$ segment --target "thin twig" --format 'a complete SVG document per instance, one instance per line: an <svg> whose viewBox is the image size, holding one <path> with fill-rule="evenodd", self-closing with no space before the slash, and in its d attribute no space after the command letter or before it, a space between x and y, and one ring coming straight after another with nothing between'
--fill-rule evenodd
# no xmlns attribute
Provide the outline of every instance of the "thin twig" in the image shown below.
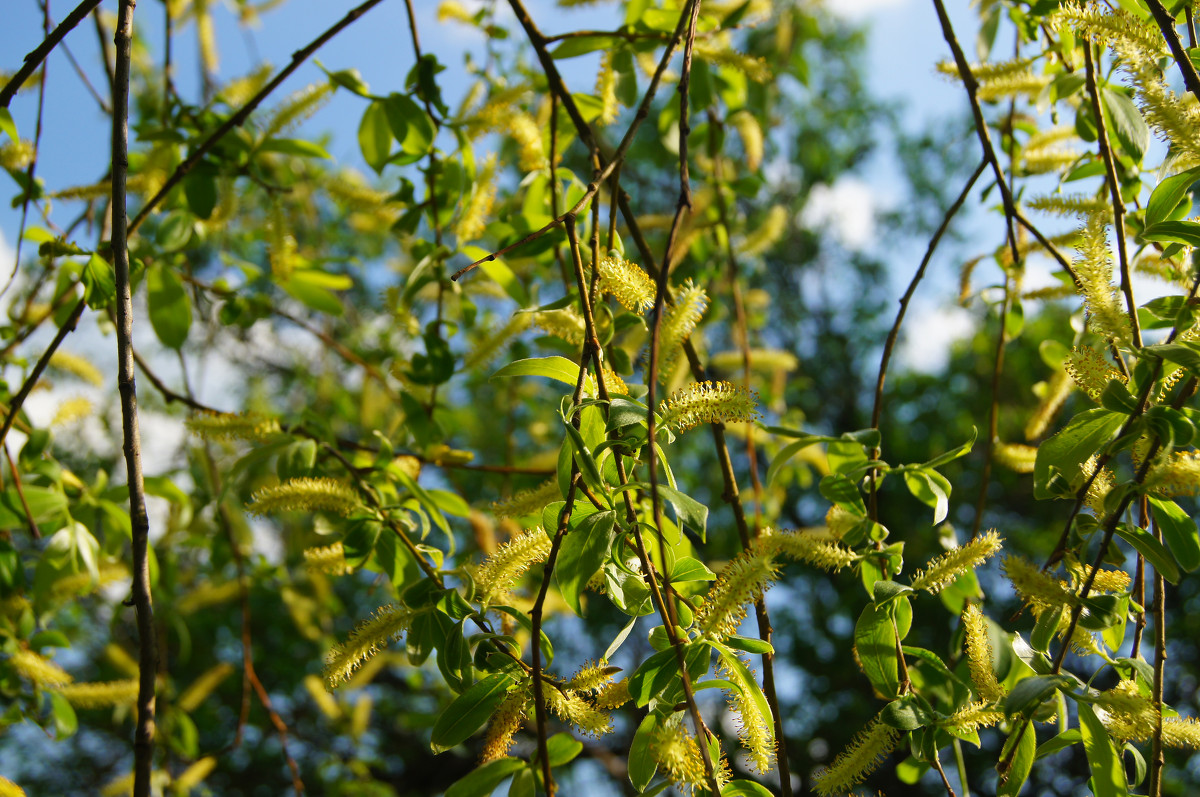
<svg viewBox="0 0 1200 797"><path fill-rule="evenodd" d="M1146 0L1146 3L1171 51L1174 61L1182 76L1188 90L1200 100L1200 75L1192 61L1177 33L1174 19L1159 0Z"/></svg>
<svg viewBox="0 0 1200 797"><path fill-rule="evenodd" d="M14 486L16 490L25 515L31 536L36 540L40 540L42 536L33 516L32 512L25 496L19 471L13 459L6 442L3 446L4 453L12 474Z"/></svg>
<svg viewBox="0 0 1200 797"><path fill-rule="evenodd" d="M126 462L132 532L132 568L133 576L131 602L135 608L139 639L139 687L134 748L134 797L146 797L150 794L155 720L155 692L158 658L149 575L149 530L141 461L141 443L138 419L132 338L133 326L126 200L128 168L128 126L131 48L135 0L120 0L114 43L116 54L113 91L112 166L112 253L115 276L118 356L118 385L121 401L124 453Z"/></svg>
<svg viewBox="0 0 1200 797"><path fill-rule="evenodd" d="M40 45L25 56L22 66L0 90L0 107L7 108L19 89L63 38L85 17L100 4L100 0L83 0L43 41Z"/></svg>
<svg viewBox="0 0 1200 797"><path fill-rule="evenodd" d="M30 392L48 365L49 361L67 335L75 328L86 304L84 300L80 299L49 345L40 358L18 392L13 398L9 405L9 411L0 429L0 445L4 442Z"/></svg>
<svg viewBox="0 0 1200 797"><path fill-rule="evenodd" d="M324 44L361 17L383 0L365 0L332 26L324 31L307 45L293 53L291 60L279 73L234 114L211 133L191 151L188 157L177 166L158 191L147 201L129 224L129 233L133 234L153 210L183 179L224 136L244 123L258 106L268 96Z"/></svg>

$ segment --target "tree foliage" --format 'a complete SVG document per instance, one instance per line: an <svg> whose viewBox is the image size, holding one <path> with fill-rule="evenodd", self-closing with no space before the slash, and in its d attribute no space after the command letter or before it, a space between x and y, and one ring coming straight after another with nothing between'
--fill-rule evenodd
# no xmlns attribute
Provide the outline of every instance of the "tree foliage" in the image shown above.
<svg viewBox="0 0 1200 797"><path fill-rule="evenodd" d="M105 43L94 99L113 119L112 157L95 183L51 186L38 174L39 136L7 109L17 89L46 92L41 61L63 38L53 33L0 92L0 157L15 187L27 256L7 288L2 427L8 478L0 494L0 674L6 734L32 747L34 725L58 740L17 761L0 791L102 784L104 793L266 793L493 794L841 794L876 787L1112 794L1188 794L1188 752L1200 746L1194 701L1181 690L1195 676L1192 614L1167 609L1194 599L1200 539L1192 514L1200 480L1193 399L1200 369L1191 188L1200 179L1193 4L982 1L976 63L969 61L940 0L931 5L952 56L938 68L960 83L974 124L960 150L981 152L970 174L939 152L959 131L902 140L912 204L879 228L883 247L921 237L929 243L893 318L888 268L910 265L853 250L797 221L805 198L878 155L870 126L889 115L865 82L862 36L809 3L628 0L603 7L608 26L554 33L521 2L439 5L438 22L485 41L483 59L464 57L465 90L423 44L412 3L405 3L413 67L392 85L370 87L352 64L308 64L323 43L369 21L378 0L355 6L280 67L223 78L211 4L167 1L168 37L194 37L201 62L198 98L177 89L169 54L133 28L133 2L93 14ZM959 298L984 320L941 375L908 374L891 364L912 299L931 257L964 204L995 206L1002 240L971 242ZM306 121L333 99L354 104L363 172L335 160ZM276 89L301 69L317 79L285 97ZM1050 264L1052 287L1025 288L1026 273ZM1139 305L1139 273L1168 287ZM276 3L234 3L246 25ZM98 5L86 1L62 23L64 35Z"/></svg>

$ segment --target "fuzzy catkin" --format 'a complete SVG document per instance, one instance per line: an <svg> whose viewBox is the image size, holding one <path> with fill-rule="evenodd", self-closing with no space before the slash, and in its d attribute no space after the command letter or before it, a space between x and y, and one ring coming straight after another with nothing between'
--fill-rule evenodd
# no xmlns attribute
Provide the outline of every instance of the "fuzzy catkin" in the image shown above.
<svg viewBox="0 0 1200 797"><path fill-rule="evenodd" d="M849 746L837 757L831 765L817 774L813 780L813 789L824 797L833 797L847 792L865 779L895 747L899 732L883 723L876 717L871 720L856 736Z"/></svg>
<svg viewBox="0 0 1200 797"><path fill-rule="evenodd" d="M394 605L386 605L379 608L371 618L359 624L343 643L334 646L326 656L324 675L327 686L331 691L347 680L365 661L407 630L413 614L408 610Z"/></svg>
<svg viewBox="0 0 1200 797"><path fill-rule="evenodd" d="M988 703L993 703L1003 698L1004 692L995 675L992 650L988 636L986 622L979 608L974 603L968 603L964 610L962 618L965 632L965 646L968 659L971 679L980 697Z"/></svg>
<svg viewBox="0 0 1200 797"><path fill-rule="evenodd" d="M540 526L512 539L503 545L481 565L476 575L479 590L477 597L482 604L487 605L503 600L518 580L533 564L544 562L549 555L552 541Z"/></svg>
<svg viewBox="0 0 1200 797"><path fill-rule="evenodd" d="M1001 549L1001 541L996 531L992 530L931 560L923 570L914 575L911 586L915 589L923 589L936 594L949 585L960 575L977 567Z"/></svg>

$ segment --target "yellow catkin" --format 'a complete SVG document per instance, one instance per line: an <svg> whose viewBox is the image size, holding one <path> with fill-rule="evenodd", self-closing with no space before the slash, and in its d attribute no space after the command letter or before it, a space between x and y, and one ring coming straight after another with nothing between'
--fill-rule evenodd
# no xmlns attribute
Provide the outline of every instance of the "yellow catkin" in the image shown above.
<svg viewBox="0 0 1200 797"><path fill-rule="evenodd" d="M762 254L768 251L778 243L786 232L789 214L786 208L780 205L776 205L771 208L764 219L753 230L738 249L740 254L747 256L754 256Z"/></svg>
<svg viewBox="0 0 1200 797"><path fill-rule="evenodd" d="M1156 730L1158 715L1150 698L1141 694L1135 682L1130 680L1123 680L1111 689L1101 693L1096 699L1096 705L1104 709L1106 715L1103 719L1105 725L1115 738L1137 741L1143 741L1149 738Z"/></svg>
<svg viewBox="0 0 1200 797"><path fill-rule="evenodd" d="M66 684L54 689L62 695L75 707L88 709L135 704L138 694L139 685L137 680L122 680L120 681Z"/></svg>
<svg viewBox="0 0 1200 797"><path fill-rule="evenodd" d="M1031 441L1040 438L1054 419L1070 394L1073 388L1073 383L1064 371L1056 371L1052 377L1046 382L1042 383L1044 387L1039 405L1027 423L1024 431L1025 439Z"/></svg>
<svg viewBox="0 0 1200 797"><path fill-rule="evenodd" d="M240 596L241 588L237 580L214 584L206 581L196 589L176 601L175 608L181 615L188 615L207 608L229 602L236 599Z"/></svg>
<svg viewBox="0 0 1200 797"><path fill-rule="evenodd" d="M994 447L993 457L996 463L1018 473L1026 474L1033 472L1036 460L1037 448L1032 446L999 442Z"/></svg>
<svg viewBox="0 0 1200 797"><path fill-rule="evenodd" d="M108 643L104 649L104 658L118 671L131 678L136 678L139 673L139 667L137 661L122 647L115 643Z"/></svg>
<svg viewBox="0 0 1200 797"><path fill-rule="evenodd" d="M931 560L923 570L914 575L911 586L915 589L923 589L935 594L951 584L960 575L977 567L1000 550L1002 546L1001 539L996 531L992 530Z"/></svg>
<svg viewBox="0 0 1200 797"><path fill-rule="evenodd" d="M585 320L574 307L566 307L555 310L537 312L533 314L533 320L536 325L547 333L574 345L581 345L585 336Z"/></svg>
<svg viewBox="0 0 1200 797"><path fill-rule="evenodd" d="M448 21L455 21L470 24L474 22L472 13L458 0L444 0L439 5L437 11L437 19L439 23L444 23Z"/></svg>
<svg viewBox="0 0 1200 797"><path fill-rule="evenodd" d="M1063 582L1040 571L1036 566L1019 556L1007 556L1004 561L1002 567L1020 598L1037 613L1057 606L1074 605L1074 596Z"/></svg>
<svg viewBox="0 0 1200 797"><path fill-rule="evenodd" d="M316 675L310 674L305 676L303 683L313 701L324 716L331 721L335 721L341 718L344 714L341 706L325 687L323 680Z"/></svg>
<svg viewBox="0 0 1200 797"><path fill-rule="evenodd" d="M609 714L596 708L575 691L570 689L560 690L554 686L547 684L543 692L548 706L553 713L564 721L573 725L581 732L589 736L598 737L612 731L612 720Z"/></svg>
<svg viewBox="0 0 1200 797"><path fill-rule="evenodd" d="M15 142L7 141L0 146L0 167L14 171L24 171L35 160L36 152L33 142L23 139Z"/></svg>
<svg viewBox="0 0 1200 797"><path fill-rule="evenodd" d="M706 381L692 384L676 391L659 405L658 411L662 419L662 424L676 432L681 432L706 423L751 423L760 417L757 408L757 394L753 391L730 382L712 382Z"/></svg>
<svg viewBox="0 0 1200 797"><path fill-rule="evenodd" d="M1191 496L1200 494L1200 452L1192 451L1172 453L1155 464L1148 473L1144 484L1157 495L1169 498L1181 496Z"/></svg>
<svg viewBox="0 0 1200 797"><path fill-rule="evenodd" d="M185 712L191 712L197 709L235 670L234 666L226 662L222 662L208 669L194 680L189 685L180 695L176 701L176 707Z"/></svg>
<svg viewBox="0 0 1200 797"><path fill-rule="evenodd" d="M640 266L627 260L614 251L599 261L599 288L601 293L614 296L625 308L640 315L652 308L654 304L656 288L654 283L649 276Z"/></svg>
<svg viewBox="0 0 1200 797"><path fill-rule="evenodd" d="M343 543L339 541L328 546L306 548L303 553L306 567L309 572L319 572L331 575L344 575L353 571L352 567L348 564L345 558Z"/></svg>
<svg viewBox="0 0 1200 797"><path fill-rule="evenodd" d="M1095 573L1089 594L1094 594L1099 592L1116 593L1122 593L1127 591L1131 583L1131 576L1126 572L1122 570L1099 568ZM1072 559L1067 561L1067 568L1071 575L1074 584L1081 585L1086 579L1091 567Z"/></svg>
<svg viewBox="0 0 1200 797"><path fill-rule="evenodd" d="M497 160L495 153L490 153L484 161L477 174L470 193L464 204L454 233L460 242L468 242L476 239L484 232L494 201L496 192L495 173Z"/></svg>
<svg viewBox="0 0 1200 797"><path fill-rule="evenodd" d="M364 692L359 694L352 711L350 733L353 739L360 739L368 728L373 704L373 699L370 693Z"/></svg>
<svg viewBox="0 0 1200 797"><path fill-rule="evenodd" d="M825 516L826 528L835 540L839 540L847 533L854 529L864 518L851 512L836 504L830 507Z"/></svg>
<svg viewBox="0 0 1200 797"><path fill-rule="evenodd" d="M134 774L131 772L125 775L119 776L106 784L101 790L102 797L127 797L132 794L134 783Z"/></svg>
<svg viewBox="0 0 1200 797"><path fill-rule="evenodd" d="M534 514L539 514L545 506L552 502L561 500L562 496L556 479L552 478L533 488L521 491L507 499L493 503L491 507L493 514L500 518L519 518Z"/></svg>
<svg viewBox="0 0 1200 797"><path fill-rule="evenodd" d="M216 768L218 761L216 756L206 756L193 763L172 781L172 790L179 794L187 794L206 779Z"/></svg>
<svg viewBox="0 0 1200 797"><path fill-rule="evenodd" d="M780 555L815 566L828 572L837 572L855 562L858 558L857 554L839 544L836 537L827 529L818 530L778 531L768 528L764 528L755 543L755 549L771 556Z"/></svg>
<svg viewBox="0 0 1200 797"><path fill-rule="evenodd" d="M1127 378L1108 363L1106 359L1091 347L1075 347L1065 361L1064 367L1076 386L1094 401L1098 404L1108 382L1115 380L1127 384Z"/></svg>
<svg viewBox="0 0 1200 797"><path fill-rule="evenodd" d="M966 704L945 721L945 725L964 733L970 733L984 727L994 726L1005 719L1004 711L991 707L991 702L980 701Z"/></svg>
<svg viewBox="0 0 1200 797"><path fill-rule="evenodd" d="M1181 748L1200 749L1200 725L1195 718L1181 718L1164 718L1162 722L1162 735L1163 743L1172 747Z"/></svg>
<svg viewBox="0 0 1200 797"><path fill-rule="evenodd" d="M617 82L617 76L613 64L613 50L605 50L601 56L600 66L596 81L595 92L601 103L601 108L597 121L602 126L607 126L613 123L618 119L620 111L616 90Z"/></svg>
<svg viewBox="0 0 1200 797"><path fill-rule="evenodd" d="M193 416L185 421L185 425L193 434L208 439L235 439L253 442L267 442L281 430L277 419L252 413L235 414L231 413L201 413Z"/></svg>
<svg viewBox="0 0 1200 797"><path fill-rule="evenodd" d="M1085 503L1098 518L1103 518L1105 514L1104 505L1107 495L1115 486L1116 481L1114 472L1109 467L1103 467L1092 479L1085 497ZM1092 455L1081 468L1084 478L1091 477L1099 462L1097 455Z"/></svg>
<svg viewBox="0 0 1200 797"><path fill-rule="evenodd" d="M1130 333L1129 319L1122 310L1113 281L1113 261L1108 241L1107 217L1098 213L1089 215L1081 232L1081 238L1076 247L1078 255L1072 264L1092 323L1096 330L1111 340L1128 340Z"/></svg>
<svg viewBox="0 0 1200 797"><path fill-rule="evenodd" d="M84 419L93 413L94 406L91 400L85 397L74 397L65 400L59 405L51 422L50 426L64 426Z"/></svg>
<svg viewBox="0 0 1200 797"><path fill-rule="evenodd" d="M729 116L729 122L733 125L741 140L747 168L752 172L758 171L762 162L764 151L764 137L761 125L753 114L746 110L742 110Z"/></svg>
<svg viewBox="0 0 1200 797"><path fill-rule="evenodd" d="M537 527L511 540L502 546L481 565L476 575L478 589L477 598L485 605L502 601L521 577L533 564L544 562L550 553L551 541L541 527Z"/></svg>
<svg viewBox="0 0 1200 797"><path fill-rule="evenodd" d="M479 340L464 360L464 367L469 371L486 365L491 362L505 345L517 335L526 330L532 321L531 313L520 312L513 315L503 326Z"/></svg>
<svg viewBox="0 0 1200 797"><path fill-rule="evenodd" d="M331 82L323 82L310 85L295 92L268 113L263 128L264 138L272 138L293 130L320 110L331 98L335 89Z"/></svg>
<svg viewBox="0 0 1200 797"><path fill-rule="evenodd" d="M583 693L596 692L604 688L611 682L612 676L619 669L609 666L607 660L602 659L595 662L587 662L579 670L567 683L567 688Z"/></svg>
<svg viewBox="0 0 1200 797"><path fill-rule="evenodd" d="M1111 208L1107 197L1078 194L1050 194L1033 198L1025 202L1026 206L1032 210L1055 215L1070 216L1097 214L1103 214Z"/></svg>
<svg viewBox="0 0 1200 797"><path fill-rule="evenodd" d="M525 172L539 171L548 167L549 163L541 129L532 114L522 111L516 113L504 124L504 128L517 144L519 168Z"/></svg>
<svg viewBox="0 0 1200 797"><path fill-rule="evenodd" d="M0 775L0 797L26 797L26 792L18 785L12 781Z"/></svg>
<svg viewBox="0 0 1200 797"><path fill-rule="evenodd" d="M96 387L101 387L105 384L103 375L97 367L84 357L66 351L58 350L51 357L48 364L50 368L69 374L83 381Z"/></svg>
<svg viewBox="0 0 1200 797"><path fill-rule="evenodd" d="M846 749L834 761L831 765L817 774L813 780L813 789L824 797L844 794L864 780L894 748L899 732L883 723L876 716L865 726Z"/></svg>
<svg viewBox="0 0 1200 797"><path fill-rule="evenodd" d="M343 643L335 645L326 656L324 674L326 685L332 691L349 678L364 662L401 635L407 628L412 618L411 611L394 605L386 605L379 608L371 618L359 624Z"/></svg>
<svg viewBox="0 0 1200 797"><path fill-rule="evenodd" d="M965 647L968 659L971 679L979 695L985 702L994 703L1003 697L1004 691L999 683L994 670L993 654L988 635L986 620L977 606L969 602L964 610L962 617L965 634Z"/></svg>
<svg viewBox="0 0 1200 797"><path fill-rule="evenodd" d="M665 776L686 795L694 794L696 790L704 791L706 784L705 768L696 740L683 726L677 715L658 726L651 738L650 749L652 756L662 769ZM725 773L718 767L718 785L722 785L720 775Z"/></svg>
<svg viewBox="0 0 1200 797"><path fill-rule="evenodd" d="M771 556L752 549L740 554L727 564L706 596L704 604L696 614L696 622L705 635L720 639L735 633L746 614L746 605L758 599L772 585L778 574L778 570Z"/></svg>
<svg viewBox="0 0 1200 797"><path fill-rule="evenodd" d="M705 290L689 281L677 292L675 302L665 309L660 329L660 353L659 380L664 382L668 380L674 371L682 351L682 343L688 338L703 316L707 308L708 298Z"/></svg>
<svg viewBox="0 0 1200 797"><path fill-rule="evenodd" d="M523 685L511 690L494 713L489 723L480 760L481 764L507 756L513 742L513 738L525 719L530 701L529 685Z"/></svg>
<svg viewBox="0 0 1200 797"><path fill-rule="evenodd" d="M694 47L695 56L717 66L730 68L743 73L751 82L766 83L772 79L771 69L763 58L751 56L733 50L729 45L727 37L720 39L712 39L703 42L697 41Z"/></svg>
<svg viewBox="0 0 1200 797"><path fill-rule="evenodd" d="M622 678L621 680L607 684L598 691L595 697L595 704L598 710L613 711L633 699L629 690L629 678Z"/></svg>
<svg viewBox="0 0 1200 797"><path fill-rule="evenodd" d="M782 350L753 348L749 350L750 367L753 372L771 374L793 372L799 367L800 361L793 353ZM742 351L730 350L712 354L709 359L710 368L729 373L742 371L744 367L744 356Z"/></svg>
<svg viewBox="0 0 1200 797"><path fill-rule="evenodd" d="M328 511L348 516L360 507L359 498L352 487L335 479L324 477L304 477L289 480L276 486L263 488L254 493L247 509L251 513L262 516L289 511Z"/></svg>
<svg viewBox="0 0 1200 797"><path fill-rule="evenodd" d="M24 678L43 688L52 688L70 684L73 680L72 676L60 667L47 659L34 652L24 648L20 648L11 655L9 661L12 667Z"/></svg>
<svg viewBox="0 0 1200 797"><path fill-rule="evenodd" d="M740 674L732 668L722 658L721 671L726 679L740 685L741 689L729 690L729 701L730 709L737 719L738 735L747 755L751 769L762 774L768 773L773 767L776 754L776 744L772 717L760 711L760 704L746 693L753 689L757 690L757 685L744 683Z"/></svg>

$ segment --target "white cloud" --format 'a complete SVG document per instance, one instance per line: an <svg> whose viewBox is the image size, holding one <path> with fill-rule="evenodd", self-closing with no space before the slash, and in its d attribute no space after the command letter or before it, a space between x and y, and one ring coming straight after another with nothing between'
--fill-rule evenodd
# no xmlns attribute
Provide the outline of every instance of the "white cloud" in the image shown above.
<svg viewBox="0 0 1200 797"><path fill-rule="evenodd" d="M804 206L799 215L799 223L809 230L827 229L847 249L858 251L868 248L875 237L876 215L890 203L881 199L879 189L857 178L851 177L841 177L831 186L822 184L813 187Z"/></svg>
<svg viewBox="0 0 1200 797"><path fill-rule="evenodd" d="M838 16L855 21L860 21L872 14L883 10L896 8L907 4L908 0L825 0L825 6L833 13Z"/></svg>
<svg viewBox="0 0 1200 797"><path fill-rule="evenodd" d="M903 337L898 354L899 364L908 369L926 373L938 373L948 364L953 343L971 336L975 330L977 322L975 314L960 306L937 306L931 302L923 303L917 300L909 310L902 331Z"/></svg>

